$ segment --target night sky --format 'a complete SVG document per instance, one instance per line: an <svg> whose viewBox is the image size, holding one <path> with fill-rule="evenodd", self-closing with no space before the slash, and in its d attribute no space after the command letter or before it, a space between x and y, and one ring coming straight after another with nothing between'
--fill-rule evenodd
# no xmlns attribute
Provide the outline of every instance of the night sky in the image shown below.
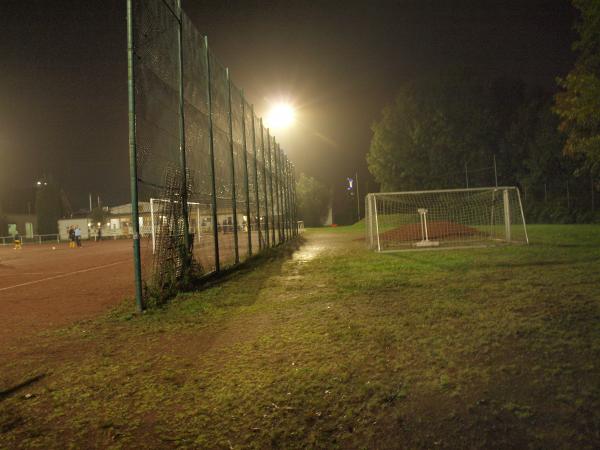
<svg viewBox="0 0 600 450"><path fill-rule="evenodd" d="M528 1L320 1L183 1L183 7L199 30L208 35L210 45L223 63L229 66L234 80L263 115L270 101L288 97L298 108L298 127L276 134L280 143L299 169L342 190L345 178L358 170L364 179L367 174L365 158L371 137L370 126L403 82L456 66L465 66L487 77L510 76L554 90L556 77L564 74L572 67L575 11L566 0ZM128 178L125 0L0 0L0 186L5 197L22 204L18 190L29 190L42 173L51 173L63 187L75 209L87 206L88 191L102 196L105 204L125 203L129 199Z"/></svg>

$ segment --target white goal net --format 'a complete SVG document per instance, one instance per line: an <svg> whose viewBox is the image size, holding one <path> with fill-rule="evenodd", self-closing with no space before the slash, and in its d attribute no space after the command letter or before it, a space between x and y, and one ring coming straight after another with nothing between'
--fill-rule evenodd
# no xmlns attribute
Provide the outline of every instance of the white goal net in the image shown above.
<svg viewBox="0 0 600 450"><path fill-rule="evenodd" d="M172 201L164 199L150 198L149 233L151 237L152 248L152 252L155 253L160 239L165 237L169 238L178 237L183 238L183 222L180 218L175 224L171 218L169 212L172 206ZM203 232L202 223L202 218L210 214L202 211L208 208L203 208L201 204L196 202L188 202L188 215L189 231L195 240L199 240Z"/></svg>
<svg viewBox="0 0 600 450"><path fill-rule="evenodd" d="M368 247L380 251L390 251L446 247L457 247L511 243L529 244L519 190L515 187L491 187L485 188L404 192L368 194L366 198L366 239Z"/></svg>

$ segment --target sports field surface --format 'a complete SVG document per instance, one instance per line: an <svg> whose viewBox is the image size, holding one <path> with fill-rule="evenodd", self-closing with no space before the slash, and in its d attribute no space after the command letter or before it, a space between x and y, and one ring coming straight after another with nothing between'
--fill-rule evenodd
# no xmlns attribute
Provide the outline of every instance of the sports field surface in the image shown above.
<svg viewBox="0 0 600 450"><path fill-rule="evenodd" d="M247 448L484 448L600 448L600 226L530 226L531 246L375 254L365 249L361 226L306 231L300 239L252 261L225 280L202 291L180 295L167 307L138 316L130 299L111 311L61 327L53 326L19 339L18 346L0 347L0 448ZM112 292L112 282L96 271L102 287L79 301L107 303L104 288ZM75 293L64 285L58 303L68 306ZM26 300L35 308L34 296Z"/></svg>
<svg viewBox="0 0 600 450"><path fill-rule="evenodd" d="M69 248L66 242L39 245L35 244L25 245L18 251L9 246L0 247L0 348L5 348L33 333L72 323L78 320L93 317L114 307L133 294L132 244L130 240L107 240L102 242L84 241L81 248Z"/></svg>

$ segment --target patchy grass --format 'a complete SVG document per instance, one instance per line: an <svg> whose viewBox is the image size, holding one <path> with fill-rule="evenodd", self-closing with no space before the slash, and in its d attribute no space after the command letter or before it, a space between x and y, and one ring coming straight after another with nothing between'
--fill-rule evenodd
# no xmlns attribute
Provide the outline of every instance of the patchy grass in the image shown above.
<svg viewBox="0 0 600 450"><path fill-rule="evenodd" d="M229 277L225 282L195 293L180 295L170 306L139 316L132 314L129 303L105 317L31 339L10 360L0 359L0 447L85 448L179 447L198 448L598 448L600 438L600 226L530 226L532 245L506 248L379 254L366 251L356 238L360 236L360 224L352 228L307 230L305 244L291 256L295 248L284 247Z"/></svg>

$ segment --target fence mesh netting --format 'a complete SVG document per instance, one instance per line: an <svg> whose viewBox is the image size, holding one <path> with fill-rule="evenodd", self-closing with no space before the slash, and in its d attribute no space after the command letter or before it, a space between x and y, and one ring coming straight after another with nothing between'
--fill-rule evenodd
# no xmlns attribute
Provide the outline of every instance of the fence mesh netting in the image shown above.
<svg viewBox="0 0 600 450"><path fill-rule="evenodd" d="M485 188L431 191L369 194L366 199L366 238L368 246L379 251L417 249L456 246L483 245L510 243L527 243L528 241L522 206L518 189L513 187L499 187L497 188Z"/></svg>
<svg viewBox="0 0 600 450"><path fill-rule="evenodd" d="M132 4L133 54L133 84L135 91L135 130L141 271L146 295L162 298L175 292L190 279L217 272L241 262L262 250L281 243L297 234L295 212L294 178L293 167L239 88L231 82L228 71L207 47L206 41L174 0L134 0Z"/></svg>

